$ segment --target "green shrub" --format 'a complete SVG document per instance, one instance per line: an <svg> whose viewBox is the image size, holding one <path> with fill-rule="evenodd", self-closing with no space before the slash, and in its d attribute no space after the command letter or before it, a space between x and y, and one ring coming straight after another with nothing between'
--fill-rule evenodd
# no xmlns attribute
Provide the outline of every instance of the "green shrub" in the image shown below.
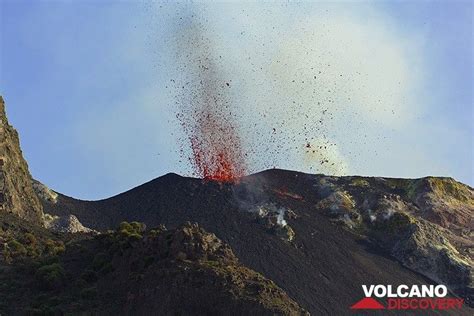
<svg viewBox="0 0 474 316"><path fill-rule="evenodd" d="M92 264L94 271L98 271L100 270L108 263L109 259L108 255L104 253L98 253L94 258Z"/></svg>
<svg viewBox="0 0 474 316"><path fill-rule="evenodd" d="M114 270L112 264L109 262L108 262L104 265L103 265L99 272L102 274L107 274L113 271Z"/></svg>
<svg viewBox="0 0 474 316"><path fill-rule="evenodd" d="M38 259L38 268L42 266L50 265L55 263L59 263L59 257L57 256L43 256L45 257L41 257L39 261Z"/></svg>
<svg viewBox="0 0 474 316"><path fill-rule="evenodd" d="M408 214L400 212L395 212L389 219L375 223L375 228L381 231L393 233L398 233L404 231L410 227L414 223L414 219Z"/></svg>
<svg viewBox="0 0 474 316"><path fill-rule="evenodd" d="M113 267L110 261L111 261L110 256L105 253L100 253L95 256L93 261L92 264L92 269L97 272L101 274L106 274L112 271L113 271Z"/></svg>
<svg viewBox="0 0 474 316"><path fill-rule="evenodd" d="M108 248L108 254L112 256L119 253L121 250L120 244L116 242L113 243L112 242Z"/></svg>
<svg viewBox="0 0 474 316"><path fill-rule="evenodd" d="M144 237L140 234L144 232L146 228L145 224L137 222L127 223L129 222L122 222L119 226L119 233L120 237L124 238L130 241L137 241L142 239Z"/></svg>
<svg viewBox="0 0 474 316"><path fill-rule="evenodd" d="M137 233L133 233L129 235L128 238L129 240L133 242L134 241L138 241L142 239L143 237L143 236Z"/></svg>
<svg viewBox="0 0 474 316"><path fill-rule="evenodd" d="M36 272L35 276L39 283L40 287L47 289L52 289L60 287L65 281L66 274L62 266L58 263L52 263L54 264L45 265L39 268Z"/></svg>
<svg viewBox="0 0 474 316"><path fill-rule="evenodd" d="M96 272L91 270L86 270L81 274L81 278L87 282L90 283L96 282L98 280L98 276Z"/></svg>
<svg viewBox="0 0 474 316"><path fill-rule="evenodd" d="M30 257L36 257L40 256L40 250L35 246L37 245L31 245L31 244L26 247L27 251L27 255Z"/></svg>
<svg viewBox="0 0 474 316"><path fill-rule="evenodd" d="M54 312L52 308L43 306L39 308L27 308L25 311L27 315L28 315L37 316L35 315L41 316L50 315L54 315Z"/></svg>
<svg viewBox="0 0 474 316"><path fill-rule="evenodd" d="M45 248L46 252L50 255L57 255L63 253L65 250L65 246L63 242L61 241L56 241L49 239L47 241L46 239Z"/></svg>
<svg viewBox="0 0 474 316"><path fill-rule="evenodd" d="M38 257L41 253L41 252L38 246L38 242L35 236L31 233L27 233L24 235L25 245L26 243L27 255L30 257Z"/></svg>
<svg viewBox="0 0 474 316"><path fill-rule="evenodd" d="M10 249L12 256L16 257L19 256L26 256L27 252L25 246L16 240L12 239L14 240L9 241L8 244L8 248Z"/></svg>
<svg viewBox="0 0 474 316"><path fill-rule="evenodd" d="M125 221L119 225L119 231L126 231L132 234L134 233L139 234L143 233L146 229L146 225L143 223L134 221L134 222L129 223Z"/></svg>
<svg viewBox="0 0 474 316"><path fill-rule="evenodd" d="M145 232L146 228L146 225L143 223L138 222L135 221L130 223L131 227L132 226L134 232L138 234Z"/></svg>
<svg viewBox="0 0 474 316"><path fill-rule="evenodd" d="M36 237L32 234L30 233L26 233L24 237L25 237L26 243L29 245L35 246L37 245L37 241Z"/></svg>
<svg viewBox="0 0 474 316"><path fill-rule="evenodd" d="M125 229L121 229L119 232L121 237L127 238L133 234L129 231Z"/></svg>
<svg viewBox="0 0 474 316"><path fill-rule="evenodd" d="M10 250L8 246L9 245L5 243L3 246L2 255L5 262L9 264L12 263L12 255Z"/></svg>
<svg viewBox="0 0 474 316"><path fill-rule="evenodd" d="M153 229L149 231L148 236L151 238L156 238L158 235L159 237L160 231L157 229Z"/></svg>
<svg viewBox="0 0 474 316"><path fill-rule="evenodd" d="M119 226L119 231L123 231L132 232L133 230L133 228L131 224L125 221L123 222L121 222Z"/></svg>
<svg viewBox="0 0 474 316"><path fill-rule="evenodd" d="M91 284L89 283L83 279L81 278L77 278L79 279L76 279L73 286L80 289L85 288Z"/></svg>
<svg viewBox="0 0 474 316"><path fill-rule="evenodd" d="M81 289L80 295L83 299L88 300L90 300L96 298L98 293L97 289L94 287L89 287L91 288L86 288L82 290Z"/></svg>
<svg viewBox="0 0 474 316"><path fill-rule="evenodd" d="M149 231L148 236L151 238L155 238L161 234L163 232L167 231L167 229L165 225L162 224L157 227Z"/></svg>
<svg viewBox="0 0 474 316"><path fill-rule="evenodd" d="M35 297L29 308L25 309L26 315L39 315L43 316L50 315L63 315L64 311L61 310L59 306L62 302L60 298L55 296L50 297L48 296L39 295Z"/></svg>
<svg viewBox="0 0 474 316"><path fill-rule="evenodd" d="M144 259L144 268L147 268L154 263L155 259L153 256L146 256Z"/></svg>
<svg viewBox="0 0 474 316"><path fill-rule="evenodd" d="M365 187L371 186L367 180L360 178L356 178L351 181L350 186Z"/></svg>

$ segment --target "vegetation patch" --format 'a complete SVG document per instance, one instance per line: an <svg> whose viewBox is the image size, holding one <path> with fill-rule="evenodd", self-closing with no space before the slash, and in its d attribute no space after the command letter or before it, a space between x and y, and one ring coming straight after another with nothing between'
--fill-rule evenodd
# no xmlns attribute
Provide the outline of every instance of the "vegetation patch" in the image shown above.
<svg viewBox="0 0 474 316"><path fill-rule="evenodd" d="M90 300L94 299L98 296L98 292L96 288L94 287L88 287L90 288L86 288L82 290L81 290L80 294L81 298L85 299L86 300Z"/></svg>
<svg viewBox="0 0 474 316"><path fill-rule="evenodd" d="M47 289L56 289L61 287L64 283L66 277L66 273L63 267L58 263L54 263L47 265L43 266L38 269L35 275L35 277L39 284L40 288Z"/></svg>
<svg viewBox="0 0 474 316"><path fill-rule="evenodd" d="M415 223L415 219L408 214L401 212L395 212L392 216L387 219L382 220L374 222L373 226L375 230L382 232L397 233L401 232L405 230Z"/></svg>
<svg viewBox="0 0 474 316"><path fill-rule="evenodd" d="M351 186L360 187L368 187L370 185L368 181L362 178L354 178L349 185Z"/></svg>

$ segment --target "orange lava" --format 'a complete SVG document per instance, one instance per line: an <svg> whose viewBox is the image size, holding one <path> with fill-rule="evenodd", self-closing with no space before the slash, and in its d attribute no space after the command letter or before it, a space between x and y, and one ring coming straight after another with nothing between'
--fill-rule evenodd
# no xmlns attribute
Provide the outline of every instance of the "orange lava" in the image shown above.
<svg viewBox="0 0 474 316"><path fill-rule="evenodd" d="M189 137L191 144L192 154L191 161L197 175L203 179L224 182L234 182L245 175L246 171L244 155L242 153L240 139L235 129L229 121L222 117L214 115L212 115L212 120L208 114L204 117L197 117L198 126Z"/></svg>
<svg viewBox="0 0 474 316"><path fill-rule="evenodd" d="M283 188L279 189L274 189L273 191L280 196L280 197L285 198L289 197L296 200L303 200L303 197L295 193L293 193L289 192L286 188Z"/></svg>
<svg viewBox="0 0 474 316"><path fill-rule="evenodd" d="M221 69L225 66L220 64L220 59L216 59L214 55L214 47L199 25L195 25L188 30L189 34L181 39L183 45L189 48L189 52L185 50L183 57L185 62L181 69L184 76L183 80L178 82L173 79L171 81L177 90L177 117L181 124L185 137L181 138L181 157L186 157L194 170L194 175L204 179L225 182L234 182L246 175L247 170L246 157L243 150L238 125L238 107L233 103L232 92L233 86L230 79L224 77Z"/></svg>

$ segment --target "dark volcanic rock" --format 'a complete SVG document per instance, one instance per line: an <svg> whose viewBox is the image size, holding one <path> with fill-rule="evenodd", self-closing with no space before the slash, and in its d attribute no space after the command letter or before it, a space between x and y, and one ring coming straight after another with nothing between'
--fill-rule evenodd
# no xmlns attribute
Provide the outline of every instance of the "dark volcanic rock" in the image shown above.
<svg viewBox="0 0 474 316"><path fill-rule="evenodd" d="M256 272L243 266L238 260L229 246L221 241L213 234L207 232L195 224L188 223L172 231L161 231L152 237L148 236L140 243L136 244L117 261L117 268L111 279L122 279L131 273L130 261L122 259L128 257L155 258L143 273L143 276L132 282L120 296L127 299L122 301L124 305L117 312L125 311L129 314L140 315L162 314L203 315L302 315L307 313L273 282Z"/></svg>
<svg viewBox="0 0 474 316"><path fill-rule="evenodd" d="M39 314L61 315L65 314L82 315L286 315L307 315L306 311L302 308L271 280L241 264L228 245L195 224L187 223L175 229L168 230L162 226L146 231L144 224L123 222L118 230L68 244L66 252L58 258L45 258L35 264L16 271L10 267L0 267L10 273L0 275L0 313L8 315Z"/></svg>
<svg viewBox="0 0 474 316"><path fill-rule="evenodd" d="M20 147L19 139L17 131L9 124L6 116L4 100L0 95L0 212L8 212L30 221L40 223L42 218L42 205L35 193L33 189L31 176L29 172L27 163L23 157Z"/></svg>
<svg viewBox="0 0 474 316"><path fill-rule="evenodd" d="M350 177L329 177L279 170L271 170L244 178L238 185L205 181L169 174L112 198L95 202L79 201L59 194L57 204L45 203L48 213L61 215L70 212L76 215L85 226L101 230L117 226L120 220L141 221L152 227L162 223L171 228L176 227L187 221L195 222L231 246L235 254L243 264L272 280L305 309L314 314L346 314L349 307L363 296L361 284L433 284L440 280L445 281L446 274L452 277L448 282L450 286L457 282L467 285L464 273L459 279L456 271L466 272L464 268L452 270L444 256L428 258L429 254L436 254L438 244L429 240L434 236L420 232L412 236L415 240L406 239L405 246L391 253L399 235L390 231L399 224L396 220L393 225L383 226L383 218L397 218L389 208L398 208L400 203L394 195L401 195L407 205L414 205L405 196L402 188L390 185L388 180L380 178L367 178L356 181ZM294 231L293 239L289 241L272 231L265 220L255 212L272 204L278 210L286 210L283 214L285 223ZM373 240L371 235L361 225L371 225L371 215L380 218L373 223L381 233L391 238L390 248ZM432 264L429 271L421 271L414 265L409 265L411 259L424 264ZM421 272L435 280L429 280L399 264ZM386 194L388 200L376 202ZM442 278L434 278L432 273L439 273ZM391 254L400 254L398 262ZM419 242L418 237L427 238Z"/></svg>

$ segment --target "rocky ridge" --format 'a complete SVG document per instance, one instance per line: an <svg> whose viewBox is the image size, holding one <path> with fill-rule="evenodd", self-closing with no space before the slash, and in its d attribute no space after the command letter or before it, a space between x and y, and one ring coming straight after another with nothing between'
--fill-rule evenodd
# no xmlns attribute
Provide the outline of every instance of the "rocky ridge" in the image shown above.
<svg viewBox="0 0 474 316"><path fill-rule="evenodd" d="M18 267L0 266L0 277L0 293L4 301L0 302L0 312L8 314L42 315L49 314L122 314L145 315L157 314L170 315L193 315L197 314L216 315L305 315L309 314L271 280L241 264L229 246L197 224L187 223L175 229L167 230L163 225L147 230L145 224L122 222L117 229L100 235L90 236L68 244L59 256L48 256L34 262L18 263Z"/></svg>
<svg viewBox="0 0 474 316"><path fill-rule="evenodd" d="M54 204L57 202L58 194L39 181L34 179L32 179L32 185L34 190L36 194L40 200Z"/></svg>
<svg viewBox="0 0 474 316"><path fill-rule="evenodd" d="M83 226L81 222L74 215L58 216L47 214L45 212L43 219L44 224L45 228L58 233L68 233L72 234L79 233L98 233L98 232L89 228Z"/></svg>
<svg viewBox="0 0 474 316"><path fill-rule="evenodd" d="M366 236L379 244L404 265L438 282L448 285L451 289L472 292L474 288L473 234L474 202L474 193L473 189L450 178L395 179L348 177L344 179L328 178L322 179L316 187L322 199L315 208L326 213L333 219L355 232Z"/></svg>
<svg viewBox="0 0 474 316"><path fill-rule="evenodd" d="M23 157L17 131L9 124L6 116L4 100L0 95L0 212L9 212L32 222L40 222L42 217L43 210L42 205L33 188L31 176L29 172L27 163Z"/></svg>

